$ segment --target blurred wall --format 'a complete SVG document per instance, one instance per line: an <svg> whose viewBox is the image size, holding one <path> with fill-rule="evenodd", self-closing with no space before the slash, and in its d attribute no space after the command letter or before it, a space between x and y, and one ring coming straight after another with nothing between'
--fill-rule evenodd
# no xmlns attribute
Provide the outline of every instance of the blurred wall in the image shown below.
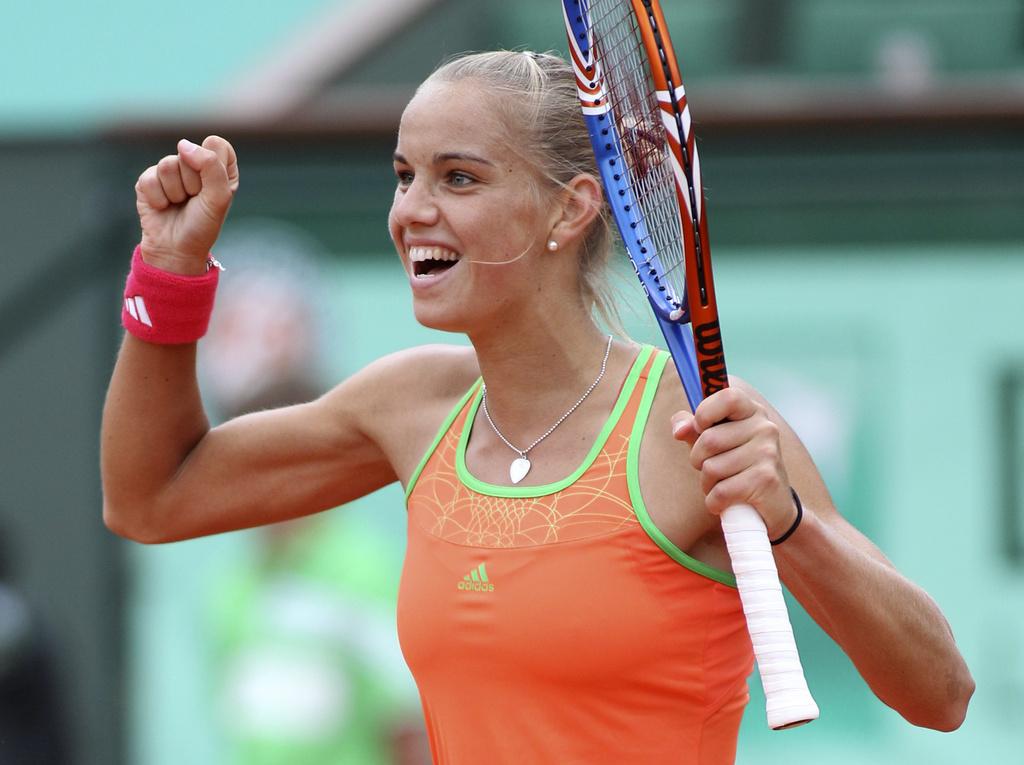
<svg viewBox="0 0 1024 765"><path fill-rule="evenodd" d="M54 665L75 746L85 763L119 762L122 734L121 656L124 636L121 621L121 561L115 543L99 521L100 498L97 449L100 406L118 333L110 307L117 298L117 285L104 275L100 255L108 246L113 217L101 202L107 171L100 147L92 142L37 142L0 143L0 188L3 240L0 250L0 516L14 584L25 594L51 644Z"/></svg>

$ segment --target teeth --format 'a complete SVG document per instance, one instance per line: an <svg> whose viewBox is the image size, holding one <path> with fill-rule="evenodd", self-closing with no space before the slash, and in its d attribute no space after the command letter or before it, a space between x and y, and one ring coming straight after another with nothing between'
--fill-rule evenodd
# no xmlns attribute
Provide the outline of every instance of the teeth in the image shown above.
<svg viewBox="0 0 1024 765"><path fill-rule="evenodd" d="M423 247L417 246L408 248L409 259L414 262L419 262L427 260L456 261L460 258L455 252L441 247Z"/></svg>

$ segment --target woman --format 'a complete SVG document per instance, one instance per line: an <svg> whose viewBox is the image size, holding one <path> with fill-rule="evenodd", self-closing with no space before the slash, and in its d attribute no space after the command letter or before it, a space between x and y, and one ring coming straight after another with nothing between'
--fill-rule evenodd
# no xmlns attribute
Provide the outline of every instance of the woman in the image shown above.
<svg viewBox="0 0 1024 765"><path fill-rule="evenodd" d="M974 684L936 605L837 513L817 470L793 431L757 393L739 381L689 413L677 375L665 372L665 355L605 336L592 317L605 306L600 270L610 247L601 194L577 104L571 68L555 57L516 52L467 56L442 67L421 86L403 114L394 160L397 183L388 226L411 285L415 315L426 326L468 335L473 347L421 347L382 358L310 404L246 415L210 430L195 382L195 343L204 323L191 294L212 295L207 260L239 180L234 151L222 137L187 143L143 173L136 188L143 236L127 294L126 337L110 386L103 424L104 519L115 532L142 542L171 541L285 520L343 504L396 480L408 490L409 543L399 600L399 637L420 689L436 761L446 763L732 763L752 658L717 517L723 508L742 502L759 510L773 539L781 577L813 617L845 650L878 697L917 725L952 731L963 721ZM190 332L155 336L132 302L146 293L189 318Z"/></svg>

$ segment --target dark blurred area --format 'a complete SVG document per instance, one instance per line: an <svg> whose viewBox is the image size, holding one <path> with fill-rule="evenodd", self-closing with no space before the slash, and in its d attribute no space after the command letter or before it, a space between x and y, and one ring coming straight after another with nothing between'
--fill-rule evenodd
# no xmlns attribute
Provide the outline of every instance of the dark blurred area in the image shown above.
<svg viewBox="0 0 1024 765"><path fill-rule="evenodd" d="M40 620L37 609L10 578L12 562L7 548L9 541L0 525L0 764L11 765L30 763L41 765L65 765L71 761L71 754L67 714L64 702L65 687L60 678L57 656L60 644Z"/></svg>

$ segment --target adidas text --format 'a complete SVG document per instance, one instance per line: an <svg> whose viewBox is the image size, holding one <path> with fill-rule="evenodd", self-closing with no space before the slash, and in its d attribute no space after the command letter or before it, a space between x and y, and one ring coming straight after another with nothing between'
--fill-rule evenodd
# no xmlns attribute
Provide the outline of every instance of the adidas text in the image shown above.
<svg viewBox="0 0 1024 765"><path fill-rule="evenodd" d="M460 590L467 591L478 591L489 592L494 591L495 588L493 583L466 581L459 581L456 587Z"/></svg>

